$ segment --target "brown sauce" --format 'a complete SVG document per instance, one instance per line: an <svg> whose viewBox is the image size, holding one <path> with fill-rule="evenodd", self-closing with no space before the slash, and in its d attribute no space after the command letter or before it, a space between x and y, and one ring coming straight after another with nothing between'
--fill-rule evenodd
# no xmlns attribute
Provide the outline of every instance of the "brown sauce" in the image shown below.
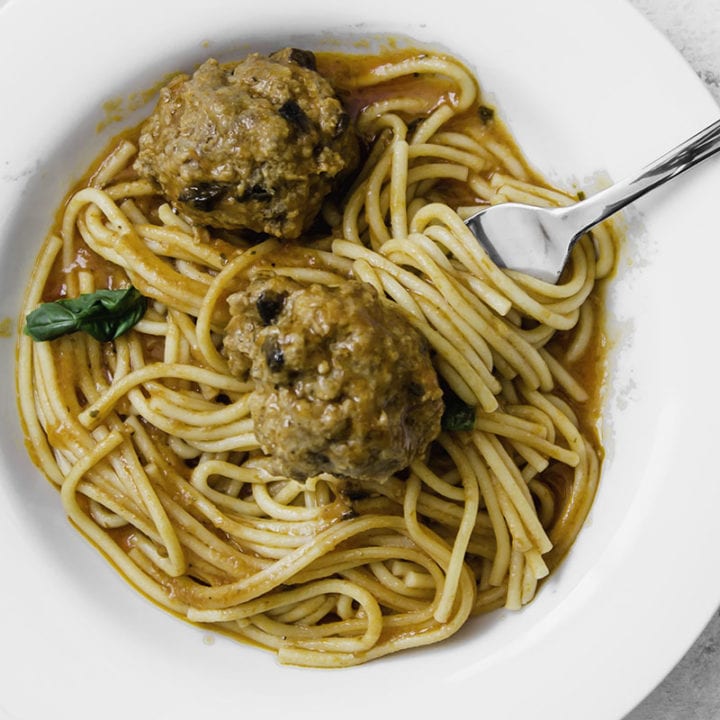
<svg viewBox="0 0 720 720"><path fill-rule="evenodd" d="M394 79L364 88L354 88L353 79L379 65L379 56L321 52L316 54L318 69L333 85L353 118L371 103L405 94L426 100L427 111L432 110L444 98L449 98L453 90L451 82L441 78L415 77ZM587 352L569 369L588 393L590 398L584 403L569 402L578 416L583 431L591 438L601 458L602 448L599 426L602 398L601 391L606 372L607 338L604 331L605 282L599 282L588 301L595 305L597 322ZM444 129L455 130L472 126L476 136L492 138L496 143L511 147L531 182L550 188L537 171L525 162L510 133L492 107L483 104L482 96L478 94L479 100L468 110L448 123ZM124 272L96 254L78 236L77 253L72 265L93 271L98 279L98 286L114 287L124 276ZM84 176L71 188L56 215L52 232L59 233L65 206L72 195L91 181L109 152L123 139L136 143L141 129L139 125L123 131L111 139ZM443 181L437 189L449 204L481 204L482 200L471 195L465 186L453 181ZM65 274L67 270L58 258L43 293L43 301L51 301L66 296ZM389 63L416 55L418 50L390 50L380 56L380 62ZM293 264L293 247L291 243L264 261L271 264L275 261ZM549 346L562 348L567 343L566 333L558 333ZM153 337L152 356L160 358L162 353L162 341ZM499 170L499 166L487 169L485 175L487 180ZM136 174L128 168L123 179L132 179Z"/></svg>

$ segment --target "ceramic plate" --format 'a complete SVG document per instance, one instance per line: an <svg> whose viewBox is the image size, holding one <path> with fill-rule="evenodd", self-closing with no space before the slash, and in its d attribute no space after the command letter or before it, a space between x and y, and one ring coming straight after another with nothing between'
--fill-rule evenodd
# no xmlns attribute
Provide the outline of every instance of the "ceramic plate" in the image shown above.
<svg viewBox="0 0 720 720"><path fill-rule="evenodd" d="M459 717L461 712L501 720L521 717L617 720L639 702L682 656L720 603L720 574L711 567L720 552L720 490L715 453L719 432L714 315L720 248L716 236L720 161L711 160L639 203L627 214L628 238L610 301L611 362L603 428L607 457L600 489L588 522L570 555L528 608L518 613L499 612L473 621L449 642L347 670L325 671L281 667L273 655L212 634L169 616L133 590L66 521L57 494L26 457L14 399L15 330L23 289L34 259L63 194L111 136L149 111L153 100L143 93L172 71L191 68L209 55L229 58L291 44L309 47L346 47L362 36L377 44L408 37L452 50L471 66L533 164L554 182L591 191L607 178L621 178L713 121L720 112L690 68L660 35L622 0L515 0L510 4L484 0L323 2L319 0L265 0L258 4L228 0L124 2L12 0L0 4L0 316L11 324L10 337L0 337L1 416L0 453L0 641L4 668L0 678L0 714L25 720L58 717L118 719L219 717L368 718L396 714Z"/></svg>

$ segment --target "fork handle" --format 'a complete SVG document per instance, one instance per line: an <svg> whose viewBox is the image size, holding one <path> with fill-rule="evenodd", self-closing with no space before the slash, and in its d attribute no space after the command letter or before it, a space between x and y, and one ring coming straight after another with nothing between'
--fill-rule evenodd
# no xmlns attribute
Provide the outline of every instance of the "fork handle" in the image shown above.
<svg viewBox="0 0 720 720"><path fill-rule="evenodd" d="M637 175L629 177L565 209L565 213L559 212L563 220L570 224L573 237L577 237L608 217L643 195L714 154L720 150L720 119L707 127L639 171Z"/></svg>

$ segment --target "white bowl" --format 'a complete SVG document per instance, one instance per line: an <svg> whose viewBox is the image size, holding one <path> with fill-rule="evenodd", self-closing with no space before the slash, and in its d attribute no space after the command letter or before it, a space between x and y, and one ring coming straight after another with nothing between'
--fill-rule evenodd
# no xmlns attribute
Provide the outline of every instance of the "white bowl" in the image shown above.
<svg viewBox="0 0 720 720"><path fill-rule="evenodd" d="M711 161L644 200L628 213L629 237L610 299L611 371L605 403L604 438L608 454L598 495L587 524L568 557L530 606L518 613L498 612L472 622L449 642L340 672L280 667L272 655L205 632L169 616L133 591L65 519L57 495L26 455L13 392L15 339L0 337L1 414L5 421L0 442L0 549L3 577L0 598L0 636L6 663L0 678L0 708L11 717L189 718L223 713L253 717L389 717L391 712L453 715L468 710L488 718L621 718L673 667L720 603L720 574L708 567L720 550L720 485L714 476L720 389L714 378L714 308L718 246L714 238L720 164ZM209 55L227 58L283 46L346 47L361 35L378 42L409 37L446 48L470 64L532 163L555 182L591 188L599 176L621 178L705 126L719 114L714 102L676 52L622 0L518 0L505 4L483 0L337 2L266 0L258 5L220 0L189 4L166 0L113 3L25 0L0 4L0 129L0 318L16 320L31 265L65 191L114 133L150 110L140 94L177 69L189 69Z"/></svg>

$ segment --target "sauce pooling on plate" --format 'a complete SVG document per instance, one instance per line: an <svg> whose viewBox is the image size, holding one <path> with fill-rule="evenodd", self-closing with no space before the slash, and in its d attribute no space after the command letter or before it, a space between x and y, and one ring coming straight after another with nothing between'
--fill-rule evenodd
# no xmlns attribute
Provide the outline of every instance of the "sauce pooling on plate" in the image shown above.
<svg viewBox="0 0 720 720"><path fill-rule="evenodd" d="M267 57L252 55L224 65L210 59L192 75L172 80L146 124L117 138L67 199L38 257L26 296L27 332L19 341L18 384L20 409L33 459L59 489L66 514L136 588L172 613L277 652L281 662L318 667L353 665L451 637L474 615L501 607L520 609L569 550L591 506L603 461L597 426L603 362L603 288L614 267L618 239L607 223L576 244L569 267L557 286L496 268L462 222L483 204L518 200L544 205L569 204L573 195L550 187L530 168L465 66L449 56L415 48L365 57L287 48Z"/></svg>

